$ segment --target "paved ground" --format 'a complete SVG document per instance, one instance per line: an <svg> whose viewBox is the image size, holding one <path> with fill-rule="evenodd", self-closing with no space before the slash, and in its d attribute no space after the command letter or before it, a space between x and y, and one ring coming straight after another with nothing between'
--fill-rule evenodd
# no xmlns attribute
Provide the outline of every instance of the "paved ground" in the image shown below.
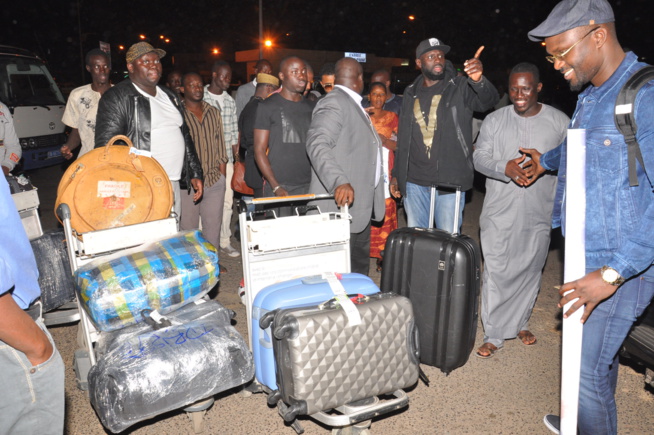
<svg viewBox="0 0 654 435"><path fill-rule="evenodd" d="M504 349L492 359L482 360L473 355L465 366L446 376L437 369L422 365L431 380L430 388L421 383L409 391L410 401L408 409L373 422L372 429L375 434L480 434L484 433L513 434L549 434L541 422L545 413L557 412L559 404L561 318L556 306L558 298L554 286L560 284L562 276L561 243L551 250L546 264L542 289L531 320L531 331L538 337L538 345L527 347L517 340L508 341ZM204 418L205 434L294 434L293 430L285 426L275 409L268 407L263 393L246 397L235 390L220 396ZM104 430L89 402L86 393L77 389L72 364L76 341L77 325L53 327L52 332L66 365L66 433L72 435L88 435L110 433ZM652 434L654 425L654 394L644 389L643 372L621 364L616 398L619 411L619 434ZM229 271L222 275L217 300L237 312L236 327L243 336L247 334L245 311L237 296L237 288L242 275L242 265L239 259L225 258L220 259ZM58 182L63 171L58 167L36 171L30 175L39 190L41 205L40 211L44 229L55 228L57 224L52 211ZM189 418L183 412L172 412L133 427L123 433L163 435L193 433ZM484 193L474 190L466 207L463 232L478 239L478 220ZM326 434L329 430L309 419L302 419L307 434ZM380 275L375 271L371 262L370 276L378 282ZM482 331L480 323L476 346L481 345Z"/></svg>

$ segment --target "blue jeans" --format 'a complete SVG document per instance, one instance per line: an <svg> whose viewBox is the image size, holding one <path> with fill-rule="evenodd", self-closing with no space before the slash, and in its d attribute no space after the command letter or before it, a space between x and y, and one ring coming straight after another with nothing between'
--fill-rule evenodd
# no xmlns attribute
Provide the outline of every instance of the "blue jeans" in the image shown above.
<svg viewBox="0 0 654 435"><path fill-rule="evenodd" d="M429 223L429 215L430 195L431 187L418 185L408 182L406 184L406 192L404 198L404 205L407 215L407 227L414 227L427 228ZM434 206L434 216L435 220L434 225L436 228L452 232L454 225L455 205L455 200L456 196L454 192L441 190L437 190ZM457 232L460 232L462 222L463 210L465 203L465 192L461 192L459 216L459 224Z"/></svg>
<svg viewBox="0 0 654 435"><path fill-rule="evenodd" d="M46 361L34 367L23 353L0 341L0 409L0 434L22 435L27 434L46 434L59 435L63 433L64 429L64 364L53 340L42 321L36 322L48 337L53 347L53 355Z"/></svg>
<svg viewBox="0 0 654 435"><path fill-rule="evenodd" d="M640 316L654 296L654 273L649 272L644 276L638 276L624 283L614 295L597 306L589 317L583 328L578 427L581 434L603 435L603 434L617 434L617 420L616 405L614 396L617 382L618 368L618 352L635 320Z"/></svg>

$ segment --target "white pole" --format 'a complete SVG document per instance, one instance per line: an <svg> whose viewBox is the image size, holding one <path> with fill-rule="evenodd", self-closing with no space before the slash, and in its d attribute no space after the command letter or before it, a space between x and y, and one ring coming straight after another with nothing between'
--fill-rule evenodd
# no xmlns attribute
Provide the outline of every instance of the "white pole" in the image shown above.
<svg viewBox="0 0 654 435"><path fill-rule="evenodd" d="M585 129L569 129L567 137L567 162L565 198L565 247L564 282L570 282L585 276L585 216L586 212L585 181L586 144L585 139ZM560 433L564 435L576 435L577 431L578 406L582 341L583 329L580 320L584 311L584 306L563 321L561 384L561 422ZM563 310L564 314L576 300L576 299L564 305Z"/></svg>

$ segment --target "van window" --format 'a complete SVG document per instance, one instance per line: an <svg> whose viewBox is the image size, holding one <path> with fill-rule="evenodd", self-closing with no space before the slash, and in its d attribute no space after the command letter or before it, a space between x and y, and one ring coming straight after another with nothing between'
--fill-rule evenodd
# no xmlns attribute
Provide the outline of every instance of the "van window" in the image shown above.
<svg viewBox="0 0 654 435"><path fill-rule="evenodd" d="M63 97L43 63L39 60L13 56L11 57L0 57L0 100L10 107L23 106L41 106L65 104Z"/></svg>

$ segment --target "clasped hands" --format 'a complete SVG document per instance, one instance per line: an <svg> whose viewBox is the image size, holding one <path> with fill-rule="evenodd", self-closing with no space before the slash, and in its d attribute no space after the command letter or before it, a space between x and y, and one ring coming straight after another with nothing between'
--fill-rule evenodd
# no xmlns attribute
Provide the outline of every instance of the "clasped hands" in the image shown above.
<svg viewBox="0 0 654 435"><path fill-rule="evenodd" d="M540 165L540 160L541 154L538 150L530 148L520 148L521 156L517 158L508 161L505 170L505 175L518 185L524 187L526 187L534 183L546 170ZM531 160L526 160L527 156L531 157Z"/></svg>

